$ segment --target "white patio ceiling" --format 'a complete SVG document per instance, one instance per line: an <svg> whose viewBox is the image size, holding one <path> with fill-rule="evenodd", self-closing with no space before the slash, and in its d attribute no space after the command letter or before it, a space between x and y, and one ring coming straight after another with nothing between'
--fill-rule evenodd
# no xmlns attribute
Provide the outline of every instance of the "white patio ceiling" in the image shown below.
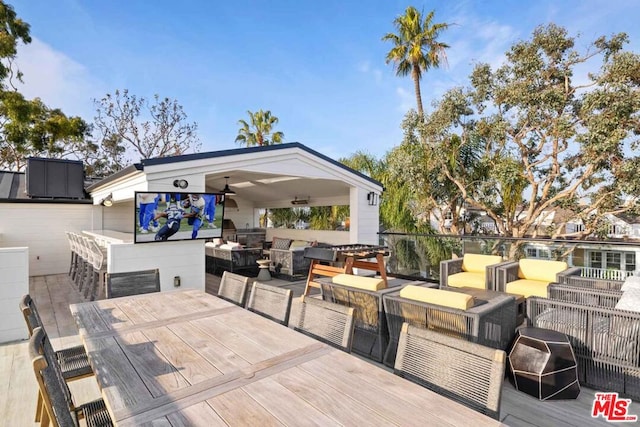
<svg viewBox="0 0 640 427"><path fill-rule="evenodd" d="M229 176L228 182L231 189L235 191L238 197L252 201L257 205L268 207L270 202L283 200L306 199L310 199L310 205L314 205L313 200L340 197L348 197L350 186L342 181L317 178L297 177L284 174L280 175L243 171L228 171L226 172L206 175L205 180L206 191L221 191L225 185L225 176Z"/></svg>

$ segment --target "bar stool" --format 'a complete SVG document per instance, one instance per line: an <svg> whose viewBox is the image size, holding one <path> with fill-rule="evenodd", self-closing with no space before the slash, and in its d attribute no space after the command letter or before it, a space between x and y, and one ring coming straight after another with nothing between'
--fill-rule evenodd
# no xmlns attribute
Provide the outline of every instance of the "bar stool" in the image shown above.
<svg viewBox="0 0 640 427"><path fill-rule="evenodd" d="M107 272L106 265L106 252L96 241L90 240L89 242L89 246L91 250L91 266L92 266L89 295L89 299L92 301L103 298L105 295L104 286L105 280L105 276ZM87 297L86 292L84 297Z"/></svg>
<svg viewBox="0 0 640 427"><path fill-rule="evenodd" d="M80 251L81 262L78 274L76 276L76 282L78 286L78 291L84 294L86 299L88 296L89 282L91 278L92 264L92 254L89 245L89 238L78 234L78 239Z"/></svg>
<svg viewBox="0 0 640 427"><path fill-rule="evenodd" d="M77 259L77 254L75 251L74 244L72 236L72 233L69 231L65 231L65 234L67 237L68 242L71 254L69 269L68 274L69 277L72 277Z"/></svg>

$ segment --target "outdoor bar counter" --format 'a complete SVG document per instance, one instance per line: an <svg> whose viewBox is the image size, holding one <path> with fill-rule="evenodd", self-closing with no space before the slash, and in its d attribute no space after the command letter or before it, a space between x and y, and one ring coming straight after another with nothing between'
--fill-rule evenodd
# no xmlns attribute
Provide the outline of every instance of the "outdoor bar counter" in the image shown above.
<svg viewBox="0 0 640 427"><path fill-rule="evenodd" d="M191 288L204 290L205 276L205 259L204 240L187 240L144 243L134 243L134 234L130 233L104 229L82 230L84 235L95 239L99 244L103 243L107 250L107 273L115 273L154 269L158 268L160 272L161 291L176 289L175 283L184 288Z"/></svg>
<svg viewBox="0 0 640 427"><path fill-rule="evenodd" d="M112 243L133 243L134 239L133 233L129 233L105 229L98 229L96 230L83 230L82 233L88 236L93 238L97 241L100 242L100 241L111 244Z"/></svg>

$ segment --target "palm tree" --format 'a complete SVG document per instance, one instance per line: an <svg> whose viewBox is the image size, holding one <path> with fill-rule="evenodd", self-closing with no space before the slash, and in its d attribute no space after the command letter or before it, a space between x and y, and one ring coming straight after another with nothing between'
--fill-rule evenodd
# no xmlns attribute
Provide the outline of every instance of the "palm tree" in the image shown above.
<svg viewBox="0 0 640 427"><path fill-rule="evenodd" d="M278 144L283 142L284 135L281 131L273 132L273 128L279 121L277 117L272 115L269 110L265 111L261 109L254 113L247 111L250 118L250 122L243 120L239 120L238 123L241 127L238 131L238 135L235 140L238 143L247 147L258 145L258 146Z"/></svg>
<svg viewBox="0 0 640 427"><path fill-rule="evenodd" d="M450 24L444 23L433 24L434 11L432 11L422 20L421 14L414 6L408 6L404 14L394 19L394 25L397 30L397 34L391 33L386 34L382 39L384 41L391 40L395 46L387 53L386 63L395 62L396 75L401 76L411 75L414 83L418 112L420 116L424 116L420 87L420 81L422 74L432 68L438 68L441 60L446 61L445 49L450 47L446 44L438 41L441 32L448 28Z"/></svg>

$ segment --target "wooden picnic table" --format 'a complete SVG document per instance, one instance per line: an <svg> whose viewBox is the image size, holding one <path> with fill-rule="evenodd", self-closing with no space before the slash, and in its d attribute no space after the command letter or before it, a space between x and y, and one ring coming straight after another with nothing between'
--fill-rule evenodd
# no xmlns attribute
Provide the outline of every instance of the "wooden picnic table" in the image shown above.
<svg viewBox="0 0 640 427"><path fill-rule="evenodd" d="M262 425L389 425L492 426L500 423L451 400L394 375L386 370L199 290L181 290L75 304L71 306L104 399L116 426L163 425Z"/></svg>

